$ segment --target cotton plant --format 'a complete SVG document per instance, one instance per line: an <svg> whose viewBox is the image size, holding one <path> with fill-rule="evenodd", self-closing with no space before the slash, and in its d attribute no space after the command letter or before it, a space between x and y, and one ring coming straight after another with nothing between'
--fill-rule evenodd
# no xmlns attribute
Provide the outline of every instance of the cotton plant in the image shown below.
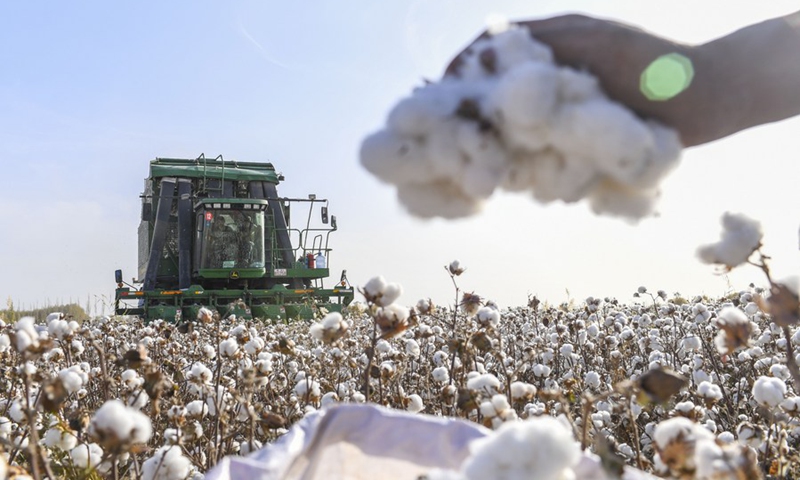
<svg viewBox="0 0 800 480"><path fill-rule="evenodd" d="M55 478L76 478L94 473L111 478L115 470L122 477L151 458L169 457L179 451L190 463L190 476L207 470L223 455L241 455L277 439L306 415L344 403L373 402L415 414L455 417L483 424L498 432L524 421L562 416L569 421L573 441L611 464L667 474L653 439L659 423L680 416L708 432L714 440L695 450L693 476L708 464L738 470L735 460L748 455L740 447L754 449L765 474L771 466L791 477L800 473L789 460L798 453L794 439L800 434L797 393L786 365L787 341L763 302L770 290L752 286L720 298L657 294L657 307L596 296L564 306L528 301L528 305L501 308L483 297L473 305L462 305L464 296L457 283L472 281L461 262L444 265L458 292L447 306L403 306L399 286L386 290L387 279L373 281L368 294L381 297L386 305L364 299L362 312L345 311L340 320L348 325L347 332L331 344L311 333L313 325L335 329L338 322L329 321L277 323L221 318L182 331L167 322L88 320L62 341L53 338L44 323L31 324L41 343L37 353L20 353L15 347L13 320L0 329L9 341L2 355L9 367L0 383L0 440L27 450L36 444L47 457ZM147 403L134 409L150 419L153 431L146 443L117 448L95 434L94 419L105 403L118 397L126 406L131 395ZM392 304L409 311L404 330L385 335L373 315ZM715 339L731 320L730 330L748 333L719 343L732 347L722 354ZM76 339L86 346L79 358L68 358L65 346ZM660 388L676 378L652 372L669 369L685 380L671 391ZM33 407L38 442L30 441L28 400ZM239 348L232 356L217 351L226 339ZM17 454L10 467L29 467L26 455ZM800 343L800 333L792 326L792 344ZM130 353L145 345L147 355ZM26 398L26 378L31 390Z"/></svg>
<svg viewBox="0 0 800 480"><path fill-rule="evenodd" d="M748 261L752 254L760 248L763 236L762 227L758 221L739 213L726 212L722 217L721 222L723 229L720 239L716 242L698 247L697 256L705 263L723 265L730 270Z"/></svg>
<svg viewBox="0 0 800 480"><path fill-rule="evenodd" d="M682 417L676 417L659 423L654 429L654 440L659 459L674 474L682 478L710 479L715 478L761 478L755 451L743 445L721 442L706 428L692 421Z"/></svg>
<svg viewBox="0 0 800 480"><path fill-rule="evenodd" d="M184 456L180 448L176 446L164 446L157 450L153 456L145 461L142 465L142 480L185 480L191 471L191 463L188 458Z"/></svg>
<svg viewBox="0 0 800 480"><path fill-rule="evenodd" d="M123 452L129 450L134 444L146 444L152 434L152 426L149 417L137 410L129 407L119 400L110 400L100 407L90 421L88 433L97 439L97 443L109 451L116 452Z"/></svg>
<svg viewBox="0 0 800 480"><path fill-rule="evenodd" d="M768 295L751 297L747 300L757 300L744 305L749 314L754 316L762 311L768 314L776 328L778 335L783 334L785 345L788 349L786 356L786 364L795 384L795 388L800 389L800 368L791 345L792 328L800 324L800 279L793 277L781 281L775 280L772 276L767 257L761 250L763 235L761 224L756 220L739 213L726 212L721 219L723 231L717 242L701 246L696 253L702 262L716 264L730 270L744 264L749 264L761 270L770 284ZM742 313L738 319L724 319L723 326L725 333L721 333L716 342L718 350L729 350L728 340L737 343L736 336L744 337L746 328ZM757 252L758 260L752 260ZM766 341L771 340L772 331ZM740 330L735 333L734 328Z"/></svg>
<svg viewBox="0 0 800 480"><path fill-rule="evenodd" d="M422 217L456 218L475 214L496 190L527 192L540 203L558 201L573 203L586 198L595 212L638 219L653 213L658 198L660 180L677 165L682 147L675 131L652 120L642 120L624 106L609 99L591 74L556 64L550 48L532 38L526 28L513 27L477 41L462 58L459 73L421 86L394 106L387 117L385 128L365 138L360 149L361 164L379 179L396 186L398 199L411 214Z"/></svg>

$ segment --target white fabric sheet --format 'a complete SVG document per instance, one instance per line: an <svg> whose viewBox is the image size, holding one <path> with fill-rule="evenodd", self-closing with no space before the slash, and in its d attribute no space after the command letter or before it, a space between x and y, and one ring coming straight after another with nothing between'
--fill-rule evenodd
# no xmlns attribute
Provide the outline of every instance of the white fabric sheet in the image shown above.
<svg viewBox="0 0 800 480"><path fill-rule="evenodd" d="M275 480L292 479L305 480L328 479L405 479L412 480L434 468L457 470L469 454L469 443L473 440L491 434L490 430L474 423L461 420L421 414L413 414L368 404L341 404L310 414L293 426L285 436L246 457L232 456L226 457L206 475L206 480ZM596 456L586 454L575 470L578 479L603 480L607 479ZM623 478L627 480L647 480L657 478L628 468Z"/></svg>

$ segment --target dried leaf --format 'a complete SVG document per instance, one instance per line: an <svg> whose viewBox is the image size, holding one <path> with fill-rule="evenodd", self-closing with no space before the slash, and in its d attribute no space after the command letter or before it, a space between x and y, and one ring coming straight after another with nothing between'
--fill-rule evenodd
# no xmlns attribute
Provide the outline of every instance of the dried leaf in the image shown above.
<svg viewBox="0 0 800 480"><path fill-rule="evenodd" d="M66 400L69 394L64 386L62 380L58 377L44 381L42 388L42 393L39 399L39 403L43 410L48 412L55 413L59 411Z"/></svg>
<svg viewBox="0 0 800 480"><path fill-rule="evenodd" d="M683 432L680 432L672 441L663 448L660 448L657 443L654 444L659 456L665 465L667 465L674 473L689 473L693 468L694 449L695 443L693 439L691 441L685 438Z"/></svg>
<svg viewBox="0 0 800 480"><path fill-rule="evenodd" d="M273 413L269 411L262 411L260 416L259 423L266 428L271 429L283 428L288 424L285 418L277 414Z"/></svg>
<svg viewBox="0 0 800 480"><path fill-rule="evenodd" d="M639 376L636 382L636 386L647 398L651 402L660 404L666 402L688 384L688 380L684 377L671 370L662 368L656 368L648 371Z"/></svg>
<svg viewBox="0 0 800 480"><path fill-rule="evenodd" d="M137 348L128 350L122 357L121 359L117 360L117 364L121 366L133 369L136 369L142 366L142 364L146 362L148 358L148 353L146 348L143 344L139 344Z"/></svg>
<svg viewBox="0 0 800 480"><path fill-rule="evenodd" d="M479 331L474 333L470 339L470 343L481 352L486 352L492 348L492 342L491 340L484 331Z"/></svg>
<svg viewBox="0 0 800 480"><path fill-rule="evenodd" d="M612 442L605 435L598 435L595 442L595 450L601 461L601 465L607 476L613 479L618 479L622 477L626 463L625 458L620 455Z"/></svg>
<svg viewBox="0 0 800 480"><path fill-rule="evenodd" d="M478 405L476 400L472 392L468 389L458 389L457 403L456 404L459 409L465 411L471 411L477 409Z"/></svg>
<svg viewBox="0 0 800 480"><path fill-rule="evenodd" d="M800 323L800 300L795 292L783 284L774 284L771 289L771 294L767 301L767 310L775 323L783 327L793 326Z"/></svg>

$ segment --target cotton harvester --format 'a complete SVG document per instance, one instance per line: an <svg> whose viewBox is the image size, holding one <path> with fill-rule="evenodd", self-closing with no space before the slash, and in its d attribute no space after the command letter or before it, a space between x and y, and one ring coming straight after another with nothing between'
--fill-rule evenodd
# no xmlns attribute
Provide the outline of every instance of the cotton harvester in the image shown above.
<svg viewBox="0 0 800 480"><path fill-rule="evenodd" d="M329 236L337 227L335 216L328 216L328 202L313 195L303 198L279 198L276 187L284 178L268 163L226 161L220 156L209 160L202 155L196 159L158 158L150 162L150 175L145 181L139 230L139 259L138 280L133 280L134 285L123 282L121 270L116 271L115 311L121 315L135 315L151 320L159 318L170 321L196 318L201 307L216 310L223 318L233 314L241 318L278 319L311 318L323 308L328 311L340 311L353 300L354 293L343 270L339 282L329 288L323 287L323 280L329 276L330 255ZM298 217L296 209L306 207L308 212L301 227L292 227L292 221Z"/></svg>

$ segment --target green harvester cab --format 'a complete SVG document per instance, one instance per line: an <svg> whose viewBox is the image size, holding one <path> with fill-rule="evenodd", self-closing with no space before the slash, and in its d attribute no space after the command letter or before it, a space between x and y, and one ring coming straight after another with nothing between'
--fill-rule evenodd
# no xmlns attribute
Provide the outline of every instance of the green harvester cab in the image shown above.
<svg viewBox="0 0 800 480"><path fill-rule="evenodd" d="M232 315L248 319L254 318L273 321L315 317L326 311L340 311L352 301L354 293L343 270L338 283L327 288L322 284L330 275L329 235L337 229L336 216L328 216L328 201L312 194L303 199L278 197L277 186L283 179L270 163L227 161L220 156L212 160L202 155L195 159L158 158L150 162L150 175L145 181L139 230L139 258L138 279L129 284L123 281L121 270L116 272L115 310L118 315L137 315L149 320L162 319L169 321L195 320L203 307L216 311L222 319ZM300 228L291 226L292 212L300 208L308 211Z"/></svg>

